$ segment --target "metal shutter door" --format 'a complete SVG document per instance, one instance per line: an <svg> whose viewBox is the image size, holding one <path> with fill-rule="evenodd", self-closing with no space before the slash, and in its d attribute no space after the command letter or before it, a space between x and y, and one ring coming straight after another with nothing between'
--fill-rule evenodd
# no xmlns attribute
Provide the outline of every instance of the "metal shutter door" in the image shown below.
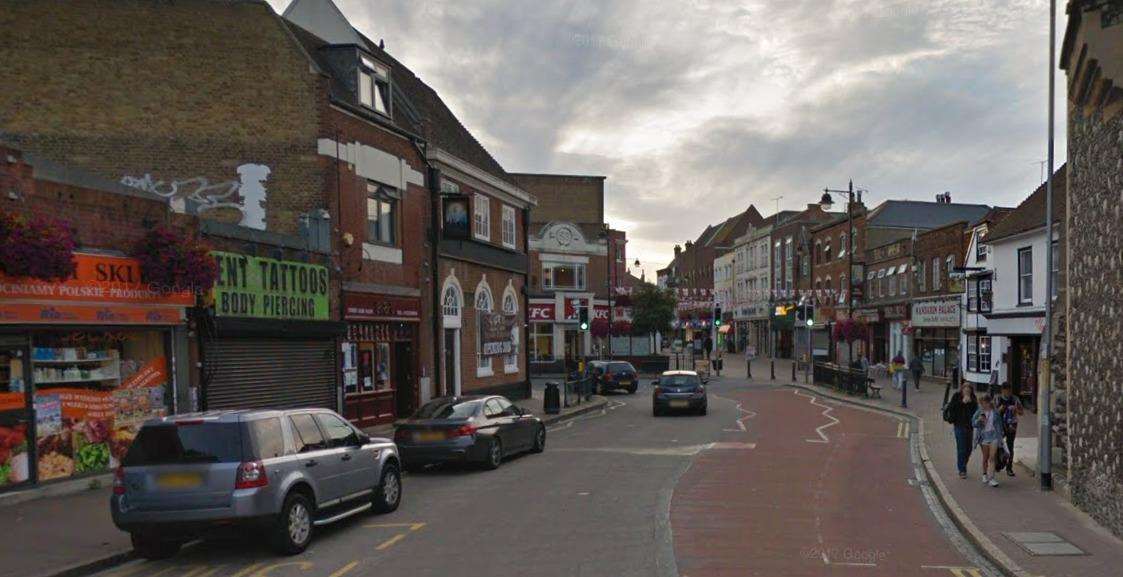
<svg viewBox="0 0 1123 577"><path fill-rule="evenodd" d="M335 347L333 341L319 340L226 338L208 342L205 346L205 373L209 378L204 392L206 409L319 407L335 409L337 400Z"/></svg>

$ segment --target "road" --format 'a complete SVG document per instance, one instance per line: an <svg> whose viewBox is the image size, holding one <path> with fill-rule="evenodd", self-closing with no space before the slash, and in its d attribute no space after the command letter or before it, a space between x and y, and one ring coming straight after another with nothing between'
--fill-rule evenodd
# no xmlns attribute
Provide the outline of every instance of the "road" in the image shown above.
<svg viewBox="0 0 1123 577"><path fill-rule="evenodd" d="M981 577L993 574L950 526L917 476L909 423L871 411L828 403L792 388L726 378L710 385L710 415L652 418L648 386L633 395L612 396L607 410L551 428L545 454L514 457L496 471L440 470L407 476L403 506L393 515L359 517L319 531L311 548L299 557L277 558L252 535L239 542L202 542L189 547L171 561L135 562L100 574L109 577L341 577L387 575L419 577L456 575L573 577L582 576L862 576Z"/></svg>

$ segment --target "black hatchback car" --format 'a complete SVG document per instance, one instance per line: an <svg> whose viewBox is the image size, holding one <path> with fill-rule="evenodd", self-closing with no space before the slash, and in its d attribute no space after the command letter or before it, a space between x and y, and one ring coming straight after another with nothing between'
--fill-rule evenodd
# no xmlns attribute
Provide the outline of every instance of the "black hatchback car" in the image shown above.
<svg viewBox="0 0 1123 577"><path fill-rule="evenodd" d="M693 371L679 371L667 371L662 374L659 379L653 382L653 415L658 416L674 411L693 412L700 415L707 415L708 403L707 393L704 385L706 381Z"/></svg>
<svg viewBox="0 0 1123 577"><path fill-rule="evenodd" d="M630 363L622 361L590 361L586 370L586 376L594 380L595 389L599 395L610 390L622 390L632 395L637 391L638 383L638 377L636 369Z"/></svg>
<svg viewBox="0 0 1123 577"><path fill-rule="evenodd" d="M397 424L394 438L406 470L417 470L428 465L446 463L475 463L489 469L498 468L506 456L525 451L539 453L545 450L546 427L538 417L514 404L503 396L455 396L435 399L425 404L409 418Z"/></svg>

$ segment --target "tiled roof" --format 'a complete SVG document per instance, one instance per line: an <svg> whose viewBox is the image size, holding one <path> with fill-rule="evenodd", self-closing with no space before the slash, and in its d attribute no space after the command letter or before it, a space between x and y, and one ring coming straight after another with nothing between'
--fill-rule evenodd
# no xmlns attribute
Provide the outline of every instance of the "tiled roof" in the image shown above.
<svg viewBox="0 0 1123 577"><path fill-rule="evenodd" d="M869 227L902 228L913 228L923 230L935 228L957 221L975 222L988 213L991 207L979 204L946 203L906 200L888 200L869 212L865 223Z"/></svg>
<svg viewBox="0 0 1123 577"><path fill-rule="evenodd" d="M993 241L1045 226L1046 182L1042 184L1016 208L993 227L988 230L987 237L987 243ZM1053 215L1055 223L1060 223L1065 219L1066 187L1066 173L1067 163L1059 168L1054 174L1053 181Z"/></svg>

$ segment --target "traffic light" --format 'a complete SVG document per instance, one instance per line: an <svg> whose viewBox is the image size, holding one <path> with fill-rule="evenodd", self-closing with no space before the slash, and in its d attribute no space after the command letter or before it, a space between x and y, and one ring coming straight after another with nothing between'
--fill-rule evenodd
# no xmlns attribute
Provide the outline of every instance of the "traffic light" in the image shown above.
<svg viewBox="0 0 1123 577"><path fill-rule="evenodd" d="M714 308L713 317L713 322L715 327L721 326L722 322L722 307L718 306Z"/></svg>
<svg viewBox="0 0 1123 577"><path fill-rule="evenodd" d="M579 309L579 329L582 331L588 331L590 326L589 321L589 311L588 307L583 307Z"/></svg>
<svg viewBox="0 0 1123 577"><path fill-rule="evenodd" d="M811 304L802 304L797 307L797 319L801 321L814 320L814 306Z"/></svg>

